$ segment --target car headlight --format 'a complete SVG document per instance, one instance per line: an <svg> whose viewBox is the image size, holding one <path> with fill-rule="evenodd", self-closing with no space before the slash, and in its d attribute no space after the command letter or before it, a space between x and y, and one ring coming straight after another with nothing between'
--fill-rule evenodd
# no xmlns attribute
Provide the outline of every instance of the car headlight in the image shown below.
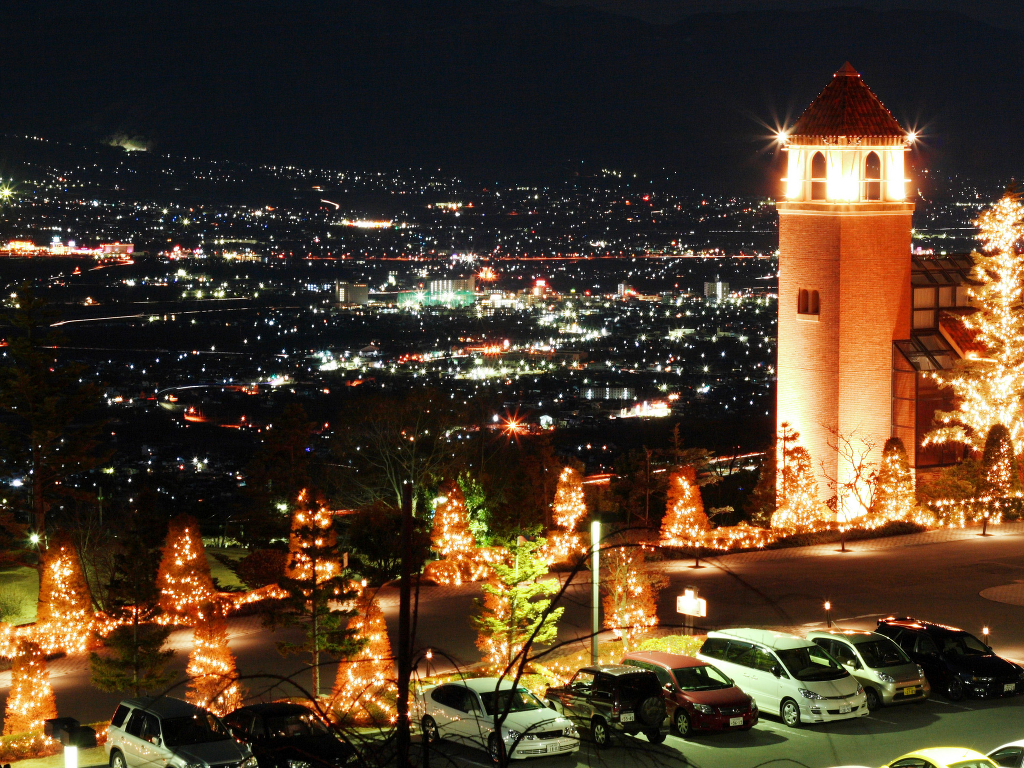
<svg viewBox="0 0 1024 768"><path fill-rule="evenodd" d="M288 768L313 768L311 763L302 760L298 760L288 759L287 764Z"/></svg>
<svg viewBox="0 0 1024 768"><path fill-rule="evenodd" d="M563 728L563 736L573 738L578 738L578 732L575 726L570 724Z"/></svg>
<svg viewBox="0 0 1024 768"><path fill-rule="evenodd" d="M878 673L878 679L883 682L889 684L895 683L895 679L893 676L886 673Z"/></svg>
<svg viewBox="0 0 1024 768"><path fill-rule="evenodd" d="M205 768L204 763L192 762L190 763L185 763L183 768Z"/></svg>
<svg viewBox="0 0 1024 768"><path fill-rule="evenodd" d="M917 665L917 667L918 675L922 678L926 677L925 676L925 670L919 665Z"/></svg>
<svg viewBox="0 0 1024 768"><path fill-rule="evenodd" d="M507 729L505 740L513 742L520 739L522 735L521 733L515 730L511 729Z"/></svg>
<svg viewBox="0 0 1024 768"><path fill-rule="evenodd" d="M865 688L864 690L863 686L858 683L858 685L856 693L859 694L864 694L865 692Z"/></svg>
<svg viewBox="0 0 1024 768"><path fill-rule="evenodd" d="M698 712L709 715L714 714L715 710L713 706L699 703L695 703L694 707Z"/></svg>
<svg viewBox="0 0 1024 768"><path fill-rule="evenodd" d="M823 700L825 697L807 689L800 688L799 691L802 696L807 699L814 700Z"/></svg>
<svg viewBox="0 0 1024 768"><path fill-rule="evenodd" d="M750 708L752 713L757 714L758 712L758 708L755 700L751 699L750 702Z"/></svg>
<svg viewBox="0 0 1024 768"><path fill-rule="evenodd" d="M258 768L258 764L256 758L253 756L249 756L243 760L240 764L240 768Z"/></svg>

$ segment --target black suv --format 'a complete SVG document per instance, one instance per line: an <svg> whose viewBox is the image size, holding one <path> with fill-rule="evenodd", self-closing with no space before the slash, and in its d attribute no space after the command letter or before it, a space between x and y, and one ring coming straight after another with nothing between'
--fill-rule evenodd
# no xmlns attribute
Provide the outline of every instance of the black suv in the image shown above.
<svg viewBox="0 0 1024 768"><path fill-rule="evenodd" d="M553 709L585 725L589 724L594 741L601 749L611 746L612 732L636 735L643 732L651 743L662 743L668 730L666 709L659 680L654 672L624 665L581 668L566 686L549 688L545 695L546 703Z"/></svg>
<svg viewBox="0 0 1024 768"><path fill-rule="evenodd" d="M892 639L916 662L924 669L926 677L934 690L941 691L951 700L958 701L968 694L980 697L994 697L1024 693L1024 670L1018 665L997 656L989 646L971 634L959 629L906 617L887 617L878 621L877 632Z"/></svg>
<svg viewBox="0 0 1024 768"><path fill-rule="evenodd" d="M252 704L236 710L222 719L236 740L249 746L260 768L345 768L356 756L352 747L335 737L317 715L301 705L288 703Z"/></svg>

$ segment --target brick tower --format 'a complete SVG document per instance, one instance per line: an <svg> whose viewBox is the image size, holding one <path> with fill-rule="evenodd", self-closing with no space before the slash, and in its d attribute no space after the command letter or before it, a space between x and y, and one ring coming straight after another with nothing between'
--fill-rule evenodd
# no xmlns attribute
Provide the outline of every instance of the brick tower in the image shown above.
<svg viewBox="0 0 1024 768"><path fill-rule="evenodd" d="M848 62L802 115L790 133L780 138L789 156L784 201L778 202L780 242L777 423L788 422L800 433L818 475L821 501L833 495L828 480L838 477L840 486L853 476L848 451L877 461L891 432L893 341L910 337L911 220L914 204L906 201L904 154L911 139ZM841 494L840 522L864 514L853 495ZM849 440L845 452L838 449L837 435Z"/></svg>

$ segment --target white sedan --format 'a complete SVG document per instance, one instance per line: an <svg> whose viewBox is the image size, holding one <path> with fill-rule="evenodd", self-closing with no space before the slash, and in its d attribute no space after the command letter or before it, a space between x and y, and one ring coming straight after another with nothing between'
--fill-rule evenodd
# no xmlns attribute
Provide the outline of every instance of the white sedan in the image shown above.
<svg viewBox="0 0 1024 768"><path fill-rule="evenodd" d="M579 749L579 735L573 723L545 706L542 701L522 686L513 687L511 681L494 678L478 678L454 681L424 689L415 698L415 711L424 737L430 744L442 739L484 747L495 762L499 762L503 753L512 759L572 753ZM495 730L495 720L506 712L499 738Z"/></svg>
<svg viewBox="0 0 1024 768"><path fill-rule="evenodd" d="M988 753L988 757L1001 768L1022 768L1024 765L1024 740L1020 740L1007 743Z"/></svg>

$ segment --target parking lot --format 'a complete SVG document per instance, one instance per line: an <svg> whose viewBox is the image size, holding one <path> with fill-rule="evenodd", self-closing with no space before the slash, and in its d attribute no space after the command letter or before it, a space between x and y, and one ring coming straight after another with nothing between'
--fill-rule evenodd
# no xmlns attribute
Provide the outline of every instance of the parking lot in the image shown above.
<svg viewBox="0 0 1024 768"><path fill-rule="evenodd" d="M969 700L953 703L938 697L926 702L886 708L855 720L790 729L776 718L763 717L752 731L694 736L686 741L670 734L663 745L650 745L644 737L619 737L612 749L598 751L585 735L579 752L572 756L530 759L526 764L540 768L569 768L601 765L643 768L687 765L702 768L752 768L769 765L775 768L830 768L834 766L880 766L904 753L924 747L965 746L985 753L1008 741L1024 738L1024 695L996 700ZM491 766L485 751L446 742L431 750L430 766Z"/></svg>

